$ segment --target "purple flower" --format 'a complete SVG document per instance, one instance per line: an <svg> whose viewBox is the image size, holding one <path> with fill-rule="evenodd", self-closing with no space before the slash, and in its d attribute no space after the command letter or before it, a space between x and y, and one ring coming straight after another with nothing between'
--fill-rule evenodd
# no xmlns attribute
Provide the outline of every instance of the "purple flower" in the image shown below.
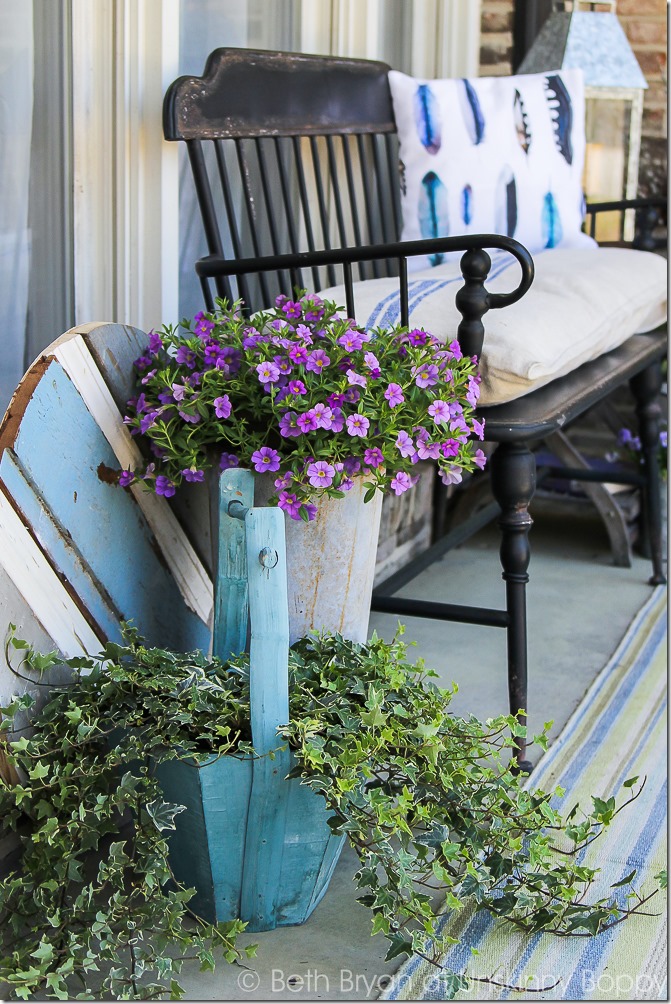
<svg viewBox="0 0 671 1004"><path fill-rule="evenodd" d="M343 468L348 475L352 475L357 474L361 467L360 461L355 457L351 456L346 458L343 462Z"/></svg>
<svg viewBox="0 0 671 1004"><path fill-rule="evenodd" d="M148 351L152 354L156 354L159 350L163 348L163 342L161 337L153 330L149 332L149 338Z"/></svg>
<svg viewBox="0 0 671 1004"><path fill-rule="evenodd" d="M415 454L415 446L413 440L408 433L402 430L399 433L396 440L396 447L404 458L411 457Z"/></svg>
<svg viewBox="0 0 671 1004"><path fill-rule="evenodd" d="M667 430L660 431L659 441L661 446L665 449L667 448L668 434Z"/></svg>
<svg viewBox="0 0 671 1004"><path fill-rule="evenodd" d="M303 346L293 346L289 351L289 359L295 364L304 364L308 362L309 355L307 349Z"/></svg>
<svg viewBox="0 0 671 1004"><path fill-rule="evenodd" d="M251 461L254 465L255 471L260 472L268 471L274 472L280 469L280 454L275 450L268 447L262 447L251 455Z"/></svg>
<svg viewBox="0 0 671 1004"><path fill-rule="evenodd" d="M300 512L301 504L294 493L289 493L285 491L280 491L278 498L278 506L286 512L292 519L300 519Z"/></svg>
<svg viewBox="0 0 671 1004"><path fill-rule="evenodd" d="M450 469L441 471L440 473L441 479L444 485L457 484L462 481L462 468L457 465L453 465Z"/></svg>
<svg viewBox="0 0 671 1004"><path fill-rule="evenodd" d="M351 368L346 370L346 375L348 380L348 384L353 385L364 387L366 386L367 382L366 378L362 375L358 374Z"/></svg>
<svg viewBox="0 0 671 1004"><path fill-rule="evenodd" d="M416 385L421 388L425 388L434 385L438 382L438 369L436 365L432 364L424 364L413 368L412 375L414 376Z"/></svg>
<svg viewBox="0 0 671 1004"><path fill-rule="evenodd" d="M318 428L318 423L317 418L313 410L311 408L308 412L298 415L297 424L302 433L307 433L313 431Z"/></svg>
<svg viewBox="0 0 671 1004"><path fill-rule="evenodd" d="M455 360L460 360L463 356L459 342L455 339L449 344L449 348Z"/></svg>
<svg viewBox="0 0 671 1004"><path fill-rule="evenodd" d="M214 327L214 323L206 318L202 312L198 312L194 318L194 333L203 340L207 338Z"/></svg>
<svg viewBox="0 0 671 1004"><path fill-rule="evenodd" d="M292 411L288 411L280 418L279 428L280 434L285 438L291 438L299 436L302 431L298 425L296 412Z"/></svg>
<svg viewBox="0 0 671 1004"><path fill-rule="evenodd" d="M218 361L222 354L222 349L216 342L211 342L206 344L204 351L204 362L207 367L212 367L216 366Z"/></svg>
<svg viewBox="0 0 671 1004"><path fill-rule="evenodd" d="M279 478L275 479L274 484L275 488L279 490L285 490L292 484L293 480L293 476L291 472L286 472L283 474L281 474Z"/></svg>
<svg viewBox="0 0 671 1004"><path fill-rule="evenodd" d="M302 313L302 305L298 302L286 301L281 308L288 318L293 319L297 319L301 317Z"/></svg>
<svg viewBox="0 0 671 1004"><path fill-rule="evenodd" d="M192 370L195 368L196 362L196 355L195 351L182 344L177 350L175 357L176 361L179 365L183 365Z"/></svg>
<svg viewBox="0 0 671 1004"><path fill-rule="evenodd" d="M476 418L473 418L472 421L473 432L477 435L480 440L484 439L485 420L480 421Z"/></svg>
<svg viewBox="0 0 671 1004"><path fill-rule="evenodd" d="M279 378L280 374L279 370L275 364L269 361L265 361L256 366L259 382L266 384L276 383Z"/></svg>
<svg viewBox="0 0 671 1004"><path fill-rule="evenodd" d="M346 423L347 431L350 436L364 438L366 437L370 424L368 419L363 415L357 413L346 418Z"/></svg>
<svg viewBox="0 0 671 1004"><path fill-rule="evenodd" d="M192 483L197 482L202 482L204 479L204 471L201 469L197 469L194 467L183 469L181 472L185 480Z"/></svg>
<svg viewBox="0 0 671 1004"><path fill-rule="evenodd" d="M350 386L344 394L344 401L348 403L355 404L359 401L360 395L360 391L356 387Z"/></svg>
<svg viewBox="0 0 671 1004"><path fill-rule="evenodd" d="M278 369L280 374L287 375L292 372L292 366L289 360L285 357L279 355L274 357L274 362Z"/></svg>
<svg viewBox="0 0 671 1004"><path fill-rule="evenodd" d="M311 329L304 324L300 324L296 326L295 332L296 336L300 338L307 344L312 344Z"/></svg>
<svg viewBox="0 0 671 1004"><path fill-rule="evenodd" d="M428 337L426 333L420 329L414 329L408 333L408 340L410 344L417 347L426 344Z"/></svg>
<svg viewBox="0 0 671 1004"><path fill-rule="evenodd" d="M364 456L364 463L371 468L377 468L383 465L384 461L384 457L382 451L377 447L365 449Z"/></svg>
<svg viewBox="0 0 671 1004"><path fill-rule="evenodd" d="M155 486L155 491L157 495L161 495L167 498L174 496L176 490L174 484L167 476L161 475L156 477Z"/></svg>
<svg viewBox="0 0 671 1004"><path fill-rule="evenodd" d="M309 353L306 369L313 372L318 373L330 364L330 360L325 351L320 348Z"/></svg>
<svg viewBox="0 0 671 1004"><path fill-rule="evenodd" d="M222 452L219 463L219 466L222 471L225 470L238 467L240 463L239 458L234 453Z"/></svg>
<svg viewBox="0 0 671 1004"><path fill-rule="evenodd" d="M329 406L319 401L312 410L318 428L331 429L333 424L334 417L333 412Z"/></svg>
<svg viewBox="0 0 671 1004"><path fill-rule="evenodd" d="M183 400L187 388L182 384L176 383L172 383L172 396L175 402L178 402Z"/></svg>
<svg viewBox="0 0 671 1004"><path fill-rule="evenodd" d="M228 394L223 395L214 399L213 403L216 417L222 419L226 419L230 416L232 408L231 409L231 404Z"/></svg>
<svg viewBox="0 0 671 1004"><path fill-rule="evenodd" d="M361 349L363 345L363 340L360 333L355 331L350 330L340 337L338 339L338 344L342 346L348 352Z"/></svg>
<svg viewBox="0 0 671 1004"><path fill-rule="evenodd" d="M135 476L133 472L129 470L122 470L119 476L118 483L121 487L126 487L132 484L134 480Z"/></svg>
<svg viewBox="0 0 671 1004"><path fill-rule="evenodd" d="M392 479L390 485L395 494L398 496L406 492L411 487L412 481L409 475L404 472L398 472Z"/></svg>
<svg viewBox="0 0 671 1004"><path fill-rule="evenodd" d="M305 511L307 513L308 521L313 521L316 519L317 511L317 505L310 503L303 503L302 507Z"/></svg>
<svg viewBox="0 0 671 1004"><path fill-rule="evenodd" d="M374 370L380 370L380 365L379 361L373 352L366 352L364 355L364 360L365 364L369 369Z"/></svg>
<svg viewBox="0 0 671 1004"><path fill-rule="evenodd" d="M147 372L141 380L141 384L145 385L154 377L157 371L155 368Z"/></svg>
<svg viewBox="0 0 671 1004"><path fill-rule="evenodd" d="M143 372L148 369L148 367L152 365L153 359L148 355L144 354L138 358L134 361L133 365L138 372Z"/></svg>
<svg viewBox="0 0 671 1004"><path fill-rule="evenodd" d="M241 364L241 360L242 354L240 350L235 348L226 346L221 348L220 354L216 362L216 368L223 371L226 376L233 375L239 371Z"/></svg>
<svg viewBox="0 0 671 1004"><path fill-rule="evenodd" d="M418 436L417 441L417 454L420 460L433 459L439 459L441 444L437 442L429 442L428 438Z"/></svg>
<svg viewBox="0 0 671 1004"><path fill-rule="evenodd" d="M457 456L459 452L460 444L458 440L453 439L449 439L441 444L441 451L445 457L449 458Z"/></svg>
<svg viewBox="0 0 671 1004"><path fill-rule="evenodd" d="M155 424L156 418L159 414L158 410L153 410L143 416L140 422L140 432L144 434ZM197 422L199 420L199 416L196 419Z"/></svg>
<svg viewBox="0 0 671 1004"><path fill-rule="evenodd" d="M428 414L433 418L435 423L438 424L449 421L450 417L450 409L448 403L442 400L436 400L428 407Z"/></svg>
<svg viewBox="0 0 671 1004"><path fill-rule="evenodd" d="M477 449L474 456L474 462L480 469L484 469L486 464L487 460L486 456L482 450L483 449Z"/></svg>
<svg viewBox="0 0 671 1004"><path fill-rule="evenodd" d="M138 397L135 403L135 410L138 415L145 411L149 408L144 392L142 392Z"/></svg>
<svg viewBox="0 0 671 1004"><path fill-rule="evenodd" d="M307 474L310 484L314 487L328 487L332 484L335 473L335 468L331 465L324 461L317 461L310 464L307 469Z"/></svg>
<svg viewBox="0 0 671 1004"><path fill-rule="evenodd" d="M390 383L384 392L384 396L391 408L395 407L405 401L401 386L395 383Z"/></svg>
<svg viewBox="0 0 671 1004"><path fill-rule="evenodd" d="M294 380L289 382L288 387L289 393L298 396L303 395L307 393L307 389L304 383L300 380Z"/></svg>
<svg viewBox="0 0 671 1004"><path fill-rule="evenodd" d="M201 421L201 417L199 413L191 414L184 411L178 408L178 412L181 418L186 422L190 424L197 424Z"/></svg>
<svg viewBox="0 0 671 1004"><path fill-rule="evenodd" d="M158 395L158 400L163 404L171 404L175 402L175 398L171 392L167 390L162 390Z"/></svg>

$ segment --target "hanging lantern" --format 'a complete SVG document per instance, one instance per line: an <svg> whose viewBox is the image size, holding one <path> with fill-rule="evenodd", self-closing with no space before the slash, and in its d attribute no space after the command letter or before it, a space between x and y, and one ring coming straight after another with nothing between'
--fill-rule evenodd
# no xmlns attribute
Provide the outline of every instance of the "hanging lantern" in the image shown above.
<svg viewBox="0 0 671 1004"><path fill-rule="evenodd" d="M648 86L615 12L616 0L602 0L598 3L589 3L590 10L581 10L582 0L573 0L572 10L555 10L547 20L519 68L521 74L580 67L584 72L586 103L586 150L584 188L588 203L635 198L637 194L644 91ZM621 214L602 213L597 216L596 238L601 241L616 240L620 237ZM635 223L633 209L625 213L623 236L625 240L633 240ZM593 9L607 7L608 11Z"/></svg>

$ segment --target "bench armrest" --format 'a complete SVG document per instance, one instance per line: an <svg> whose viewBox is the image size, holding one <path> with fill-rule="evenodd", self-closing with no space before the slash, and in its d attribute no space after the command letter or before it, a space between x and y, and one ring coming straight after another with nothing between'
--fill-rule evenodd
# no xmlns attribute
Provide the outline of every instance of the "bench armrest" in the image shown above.
<svg viewBox="0 0 671 1004"><path fill-rule="evenodd" d="M597 217L599 213L612 212L621 212L620 233L622 239L625 210L636 210L636 228L633 242L626 242L622 240L618 243L626 243L637 249L653 251L666 245L665 239L656 238L653 233L656 227L666 220L667 199L663 196L651 196L634 199L626 199L596 203L587 203L586 208L586 215L587 231L591 237L595 237Z"/></svg>

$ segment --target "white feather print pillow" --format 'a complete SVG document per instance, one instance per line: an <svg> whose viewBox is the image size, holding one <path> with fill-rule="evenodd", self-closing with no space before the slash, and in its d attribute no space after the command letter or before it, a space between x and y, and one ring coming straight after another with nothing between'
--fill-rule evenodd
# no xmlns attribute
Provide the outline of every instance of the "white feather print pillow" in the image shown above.
<svg viewBox="0 0 671 1004"><path fill-rule="evenodd" d="M401 198L404 240L475 233L495 233L515 237L533 253L547 248L594 245L593 240L581 232L584 215L582 180L585 151L584 83L581 69L538 74L464 79L422 80L391 70L389 80L400 143ZM442 263L444 255L414 258L409 265L415 269Z"/></svg>

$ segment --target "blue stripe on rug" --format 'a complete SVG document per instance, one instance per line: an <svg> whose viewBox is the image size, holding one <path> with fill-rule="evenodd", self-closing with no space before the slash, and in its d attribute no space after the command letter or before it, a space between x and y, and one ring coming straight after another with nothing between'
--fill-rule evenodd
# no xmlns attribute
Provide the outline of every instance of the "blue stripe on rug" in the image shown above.
<svg viewBox="0 0 671 1004"><path fill-rule="evenodd" d="M666 757L659 754L665 742L665 664L659 665L666 638L665 589L660 587L639 612L613 656L593 683L528 784L552 789L558 784L567 790L562 802L568 811L580 795L585 800L584 784L605 797L620 791L623 782L644 767L649 778L637 802L617 817L601 843L615 830L614 852L603 865L610 884L620 880L637 867L641 880L650 879L655 868L664 866L657 860L665 834L666 804ZM568 979L557 989L546 991L539 989L552 983L552 975L543 980L539 971L538 999L607 999L590 992L595 988L601 993L604 981L614 981L611 953L615 944L622 956L620 933L625 925L620 925L592 939L559 939L543 934L525 936L513 931L509 937L517 946L504 982L519 986L533 960L551 975L556 953L544 946L562 941L571 957ZM483 911L462 917L454 913L442 919L438 931L458 937L460 943L451 947L442 961L453 971L464 972L473 961L472 949L501 948L503 924ZM388 999L443 999L440 993L440 971L414 956L402 966L383 998ZM662 986L666 987L664 964L648 977L639 969L636 976L637 999L660 999ZM666 931L663 923L650 921L644 936L639 928L638 939L659 957ZM487 986L482 999L520 999L515 991ZM608 791L599 791L598 782L601 773ZM632 925L644 924L647 917L626 922ZM619 973L618 980L635 979L627 973ZM604 761L605 750L614 750ZM591 848L581 853L581 859L588 855ZM620 848L627 850L624 859L620 855ZM603 864L599 857L591 866ZM463 997L470 999L473 989Z"/></svg>

